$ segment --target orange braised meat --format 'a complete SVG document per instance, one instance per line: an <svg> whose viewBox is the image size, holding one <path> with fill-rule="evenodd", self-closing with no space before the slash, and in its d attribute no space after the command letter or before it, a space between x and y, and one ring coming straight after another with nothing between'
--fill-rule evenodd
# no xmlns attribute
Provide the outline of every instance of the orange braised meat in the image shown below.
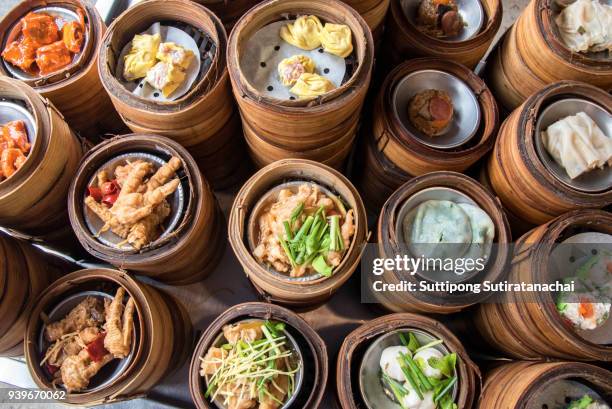
<svg viewBox="0 0 612 409"><path fill-rule="evenodd" d="M0 181L13 175L26 161L26 156L29 152L31 147L26 133L25 125L23 121L18 120L9 122L1 127L0 138Z"/></svg>
<svg viewBox="0 0 612 409"><path fill-rule="evenodd" d="M33 13L31 12L22 19L22 29L23 39L29 41L37 48L54 42L59 40L59 29L52 16L44 13Z"/></svg>
<svg viewBox="0 0 612 409"><path fill-rule="evenodd" d="M69 22L64 25L62 29L62 39L69 51L75 54L80 52L84 39L84 32L85 26L84 15L81 9L77 9L77 13L79 17L79 21L75 21Z"/></svg>
<svg viewBox="0 0 612 409"><path fill-rule="evenodd" d="M21 40L23 41L14 41L8 44L4 51L1 53L4 60L26 72L30 72L34 71L32 66L35 61L36 55L36 47L29 41Z"/></svg>
<svg viewBox="0 0 612 409"><path fill-rule="evenodd" d="M56 71L67 65L72 61L72 57L64 41L58 41L51 44L39 48L36 52L36 63L42 76Z"/></svg>

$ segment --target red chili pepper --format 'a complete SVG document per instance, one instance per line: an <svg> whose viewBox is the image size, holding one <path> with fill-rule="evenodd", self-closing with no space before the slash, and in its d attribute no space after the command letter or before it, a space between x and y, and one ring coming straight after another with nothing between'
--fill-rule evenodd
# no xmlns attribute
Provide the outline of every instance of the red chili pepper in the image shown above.
<svg viewBox="0 0 612 409"><path fill-rule="evenodd" d="M119 192L116 192L116 193L104 195L102 199L102 203L103 203L109 207L112 207L113 205L116 201L119 195Z"/></svg>
<svg viewBox="0 0 612 409"><path fill-rule="evenodd" d="M95 201L100 202L102 199L102 192L100 188L99 187L89 186L88 189L88 196L92 196Z"/></svg>
<svg viewBox="0 0 612 409"><path fill-rule="evenodd" d="M99 362L103 360L103 359L109 352L105 349L104 345L104 341L106 334L105 332L101 332L91 343L87 344L86 349L88 353L91 360L95 362Z"/></svg>
<svg viewBox="0 0 612 409"><path fill-rule="evenodd" d="M119 186L115 178L114 180L105 182L102 184L101 189L103 195L108 195L116 193L120 190Z"/></svg>
<svg viewBox="0 0 612 409"><path fill-rule="evenodd" d="M47 362L45 365L46 370L52 375L54 375L60 368L57 366L50 364Z"/></svg>

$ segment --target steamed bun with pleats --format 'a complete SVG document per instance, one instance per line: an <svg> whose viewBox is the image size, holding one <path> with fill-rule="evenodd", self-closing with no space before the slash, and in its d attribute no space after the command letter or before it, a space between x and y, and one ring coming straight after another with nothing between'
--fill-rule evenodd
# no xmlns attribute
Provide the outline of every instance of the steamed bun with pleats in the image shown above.
<svg viewBox="0 0 612 409"><path fill-rule="evenodd" d="M349 56L353 50L352 41L352 34L350 29L348 26L340 24L326 23L321 32L320 40L325 52L331 53L340 57L345 58Z"/></svg>
<svg viewBox="0 0 612 409"><path fill-rule="evenodd" d="M312 50L320 46L321 44L320 34L323 29L322 24L318 18L312 14L308 16L300 16L292 23L287 24L281 27L280 36L284 41L301 49L308 50Z"/></svg>
<svg viewBox="0 0 612 409"><path fill-rule="evenodd" d="M290 90L291 93L303 98L319 96L328 92L335 88L334 84L326 78L317 74L311 73L302 73L295 84Z"/></svg>
<svg viewBox="0 0 612 409"><path fill-rule="evenodd" d="M291 57L283 59L278 66L278 71L281 82L284 86L293 86L301 75L305 73L314 73L315 69L315 62L310 58L303 55L295 55Z"/></svg>
<svg viewBox="0 0 612 409"><path fill-rule="evenodd" d="M583 111L573 116L566 117L550 125L545 132L542 132L542 140L545 148L555 161L565 169L569 177L574 179L584 173L597 168L602 168L607 164L612 164L612 139L603 133L596 123Z"/></svg>

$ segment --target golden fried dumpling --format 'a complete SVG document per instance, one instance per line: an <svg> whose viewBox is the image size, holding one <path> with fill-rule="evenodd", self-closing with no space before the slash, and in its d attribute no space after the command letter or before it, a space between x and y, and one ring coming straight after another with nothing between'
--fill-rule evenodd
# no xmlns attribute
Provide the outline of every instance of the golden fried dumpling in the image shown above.
<svg viewBox="0 0 612 409"><path fill-rule="evenodd" d="M161 39L160 34L148 35L150 34L143 34L141 35L135 35L132 41L130 52L125 57L123 75L126 80L131 81L136 79L145 77L147 75L147 71L153 67L156 63L156 55Z"/></svg>
<svg viewBox="0 0 612 409"><path fill-rule="evenodd" d="M290 90L291 93L301 97L312 97L321 95L327 93L335 88L334 84L326 78L317 74L311 73L302 73L295 84Z"/></svg>
<svg viewBox="0 0 612 409"><path fill-rule="evenodd" d="M313 15L299 17L292 23L282 26L280 32L280 37L288 43L305 50L311 50L321 46L320 33L323 28L319 19Z"/></svg>
<svg viewBox="0 0 612 409"><path fill-rule="evenodd" d="M293 86L301 75L305 73L314 73L315 67L314 61L309 57L302 55L295 55L291 57L283 59L278 65L278 72L282 84L286 86Z"/></svg>
<svg viewBox="0 0 612 409"><path fill-rule="evenodd" d="M183 82L185 79L185 72L183 71L177 66L170 63L160 61L152 68L148 72L145 79L152 87L162 91L163 95L167 97L173 93Z"/></svg>
<svg viewBox="0 0 612 409"><path fill-rule="evenodd" d="M344 58L348 57L351 53L353 49L352 42L352 34L350 28L346 25L326 23L320 34L320 38L324 51L338 56Z"/></svg>
<svg viewBox="0 0 612 409"><path fill-rule="evenodd" d="M194 53L190 50L188 50L183 47L172 42L165 42L160 44L156 55L157 59L164 62L171 63L180 67L184 70L188 68L192 61L194 57Z"/></svg>

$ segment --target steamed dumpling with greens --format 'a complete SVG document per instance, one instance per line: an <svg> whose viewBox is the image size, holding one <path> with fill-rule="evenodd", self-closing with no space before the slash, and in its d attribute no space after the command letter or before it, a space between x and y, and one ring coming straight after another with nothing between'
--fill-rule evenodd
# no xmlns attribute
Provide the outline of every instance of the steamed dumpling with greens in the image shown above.
<svg viewBox="0 0 612 409"><path fill-rule="evenodd" d="M348 26L340 24L326 23L321 32L320 40L325 52L331 53L340 57L345 58L349 56L353 50L352 41L352 34L350 29Z"/></svg>
<svg viewBox="0 0 612 409"><path fill-rule="evenodd" d="M301 49L308 50L313 50L321 45L321 38L322 24L318 18L318 17L311 15L307 16L299 16L293 23L289 23L281 27L280 36L284 41Z"/></svg>
<svg viewBox="0 0 612 409"><path fill-rule="evenodd" d="M315 69L315 62L310 58L303 55L295 55L291 57L283 59L278 66L278 72L282 84L286 86L293 86L302 74L307 73L314 73Z"/></svg>
<svg viewBox="0 0 612 409"><path fill-rule="evenodd" d="M335 88L334 84L326 78L317 74L311 73L302 73L294 85L289 92L302 98L313 97L327 93Z"/></svg>

